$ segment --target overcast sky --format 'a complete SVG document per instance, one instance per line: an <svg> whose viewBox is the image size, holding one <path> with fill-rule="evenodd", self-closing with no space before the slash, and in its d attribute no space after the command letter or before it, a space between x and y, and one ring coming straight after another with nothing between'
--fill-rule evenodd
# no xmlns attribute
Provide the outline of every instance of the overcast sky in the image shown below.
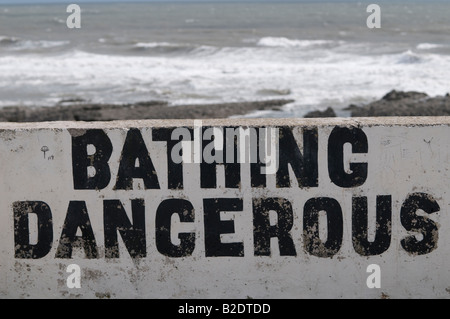
<svg viewBox="0 0 450 319"><path fill-rule="evenodd" d="M120 2L280 2L280 0L166 0L102 0L0 0L0 5L5 4L29 4L52 3L70 4L72 3L76 4L87 3L97 3ZM317 2L321 1L324 2L352 2L373 3L377 3L388 2L391 0L325 0L281 0L287 2ZM411 2L415 2L428 1L426 0L402 0L405 1ZM440 1L445 2L450 0L427 0L430 1Z"/></svg>
<svg viewBox="0 0 450 319"><path fill-rule="evenodd" d="M164 0L131 0L133 1L119 0L33 0L0 0L0 4L16 4L33 3L37 4L38 3L58 3L69 4L73 3L77 4L81 3L104 2L164 2ZM220 2L245 2L242 0L171 0L178 2L207 2L211 1ZM292 2L306 2L312 0L286 0ZM271 0L248 0L244 1L259 2L266 2ZM341 0L327 0L330 1L343 1ZM276 0L272 0L273 1L278 1Z"/></svg>
<svg viewBox="0 0 450 319"><path fill-rule="evenodd" d="M123 0L71 0L0 0L0 4L7 4L30 3L61 3L65 4L76 3L74 4L81 3L89 3L96 2L94 3L103 2L162 2L165 0L131 0L129 1ZM205 1L203 2L210 1L234 1L236 2L240 0L195 0L197 3L199 1ZM176 0L174 1L181 2L193 2L194 0ZM246 0L249 1L268 1L266 0ZM296 1L305 1L303 0L293 0Z"/></svg>

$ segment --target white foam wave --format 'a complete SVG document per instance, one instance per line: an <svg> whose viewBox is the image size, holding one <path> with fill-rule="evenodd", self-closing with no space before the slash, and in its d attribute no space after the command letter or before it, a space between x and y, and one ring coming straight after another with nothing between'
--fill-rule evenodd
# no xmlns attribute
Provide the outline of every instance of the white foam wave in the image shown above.
<svg viewBox="0 0 450 319"><path fill-rule="evenodd" d="M94 102L115 103L151 100L167 100L174 104L200 104L286 98L296 100L282 111L272 115L303 116L307 111L324 106L347 106L349 102L380 98L392 89L423 91L431 96L445 94L448 90L448 79L450 75L450 56L426 53L405 52L401 54L365 55L350 53L332 53L332 59L318 58L305 59L284 50L274 51L256 47L218 49L211 47L215 54L205 53L156 56L128 56L95 54L81 51L68 51L63 54L16 55L0 56L0 95L3 101L21 100L25 104L27 99L38 104L50 104L68 94L73 94ZM412 56L420 59L421 63L415 63L404 59ZM313 50L316 56L327 49Z"/></svg>
<svg viewBox="0 0 450 319"><path fill-rule="evenodd" d="M18 38L12 37L0 37L0 45L6 45L8 50L19 51L32 51L36 49L48 49L65 46L71 43L68 41L59 41L37 40L23 40Z"/></svg>
<svg viewBox="0 0 450 319"><path fill-rule="evenodd" d="M233 54L239 51L239 49L233 48L219 48L214 46L204 45L182 44L173 43L165 42L141 42L134 45L134 48L140 50L153 50L159 53L166 53L172 55L177 55L181 57L186 57L188 56L193 58L198 57L196 58L207 56L214 55L220 52L227 54Z"/></svg>
<svg viewBox="0 0 450 319"><path fill-rule="evenodd" d="M162 42L139 42L138 44L137 42L134 46L138 48L150 48L167 47L177 47L181 45L179 45L174 43Z"/></svg>
<svg viewBox="0 0 450 319"><path fill-rule="evenodd" d="M66 20L62 19L58 17L54 17L53 16L52 21L58 24L66 24Z"/></svg>
<svg viewBox="0 0 450 319"><path fill-rule="evenodd" d="M302 40L290 39L283 37L262 37L257 43L258 46L267 47L281 47L285 48L294 47L304 48L309 47L320 46L334 44L334 41L326 40Z"/></svg>
<svg viewBox="0 0 450 319"><path fill-rule="evenodd" d="M407 51L399 55L397 61L398 64L413 64L420 63L424 62L425 58L425 57L419 54L415 53L410 50Z"/></svg>
<svg viewBox="0 0 450 319"><path fill-rule="evenodd" d="M421 43L416 46L416 48L419 50L430 50L438 48L444 47L444 46L440 44L426 43Z"/></svg>

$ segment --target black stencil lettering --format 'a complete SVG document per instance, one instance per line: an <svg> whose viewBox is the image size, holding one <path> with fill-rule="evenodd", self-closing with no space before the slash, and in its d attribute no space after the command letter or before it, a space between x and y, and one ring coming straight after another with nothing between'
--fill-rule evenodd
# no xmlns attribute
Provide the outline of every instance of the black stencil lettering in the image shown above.
<svg viewBox="0 0 450 319"><path fill-rule="evenodd" d="M349 143L352 145L352 153L368 153L368 143L366 134L364 133L362 129L354 127L335 127L331 133L328 142L328 168L331 181L337 186L345 188L350 188L360 186L364 184L367 178L368 172L368 163L350 163L351 174L345 171L344 162L344 154L343 150L344 144Z"/></svg>
<svg viewBox="0 0 450 319"><path fill-rule="evenodd" d="M255 151L250 150L255 156L255 153L258 160L251 162L250 168L251 178L251 183L252 187L257 188L262 188L266 187L266 174L261 173L261 169L267 165L262 163L261 158L258 157L258 155L262 146L260 144L261 132L257 129L254 130L255 136L252 141L254 141L250 147L256 147Z"/></svg>
<svg viewBox="0 0 450 319"><path fill-rule="evenodd" d="M291 203L287 200L283 198L267 198L263 199L253 199L253 206L254 238L254 248L255 256L271 256L270 240L273 236L278 238L279 251L281 256L297 256L296 251L290 232L293 225L293 212ZM276 225L270 225L269 212L274 210L277 214L278 220Z"/></svg>
<svg viewBox="0 0 450 319"><path fill-rule="evenodd" d="M22 259L39 259L45 257L49 252L52 246L53 239L52 220L52 216L50 208L46 203L38 201L13 202L14 224L15 256L15 258ZM29 214L36 214L38 220L37 222L38 226L37 230L38 234L37 243L33 245L30 244L29 235L30 235L29 224Z"/></svg>
<svg viewBox="0 0 450 319"><path fill-rule="evenodd" d="M183 164L173 162L172 157L172 151L175 145L179 144L181 139L179 140L172 140L172 133L175 128L153 128L152 131L152 137L153 141L162 141L167 143L167 160L168 184L168 188L173 190L184 189L183 176ZM189 129L192 137L193 129Z"/></svg>
<svg viewBox="0 0 450 319"><path fill-rule="evenodd" d="M133 179L138 178L143 180L145 189L158 189L160 188L156 172L141 133L139 129L130 129L127 134L127 135L122 152L115 189L122 190L129 190L133 189ZM139 167L135 167L137 159L139 162Z"/></svg>
<svg viewBox="0 0 450 319"><path fill-rule="evenodd" d="M190 223L194 222L195 215L193 206L189 201L181 199L167 199L160 204L156 212L156 246L159 252L164 255L170 257L182 257L191 256L195 247L195 233L179 233L178 237L180 240L180 245L174 245L171 241L171 218L173 214L177 214L179 216L180 222L184 223L188 222Z"/></svg>
<svg viewBox="0 0 450 319"><path fill-rule="evenodd" d="M129 253L132 258L141 258L146 257L146 245L145 222L145 209L144 200L140 199L131 200L132 206L132 213L133 225L130 221L120 201L118 200L104 200L104 226L105 248L105 258L120 258L117 232L118 234L119 232Z"/></svg>
<svg viewBox="0 0 450 319"><path fill-rule="evenodd" d="M200 164L200 174L201 188L209 189L212 188L217 188L217 165L223 165L225 173L225 188L239 188L241 180L240 173L240 163L238 162L237 151L237 137L229 132L235 132L235 129L230 127L224 127L222 131L223 141L223 150L214 150L213 154L222 160L220 162L216 161L208 163L203 159ZM209 139L205 138L204 133L209 127L203 127L202 134L202 154L204 154L206 148L210 148L211 144L214 140L213 138ZM227 161L227 152L231 153L230 154Z"/></svg>
<svg viewBox="0 0 450 319"><path fill-rule="evenodd" d="M216 169L217 163L213 162L214 163L206 163L203 158L203 156L205 149L214 139L203 139L205 129L209 129L206 127L202 127L201 132L202 139L201 150L202 154L200 166L200 182L201 188L217 188L217 171Z"/></svg>
<svg viewBox="0 0 450 319"><path fill-rule="evenodd" d="M61 235L55 258L68 259L72 258L73 247L83 247L85 252L86 259L94 259L98 258L98 252L95 237L91 225L85 201L71 201L69 204L68 210ZM78 228L80 228L82 235L81 237L76 235Z"/></svg>
<svg viewBox="0 0 450 319"><path fill-rule="evenodd" d="M107 187L110 181L111 175L108 161L112 153L112 145L110 139L104 131L99 129L93 129L91 130L87 130L85 134L78 136L72 136L72 164L74 188L76 190L91 189L103 189ZM96 150L94 154L88 156L87 147L89 145L93 145ZM92 167L95 168L95 176L88 176L88 167Z"/></svg>
<svg viewBox="0 0 450 319"><path fill-rule="evenodd" d="M290 187L290 179L288 165L290 165L298 181L299 187L318 187L318 133L317 128L303 129L303 153L301 153L298 144L293 135L292 128L288 127L280 127L279 136L279 168L277 172L277 187L282 188Z"/></svg>
<svg viewBox="0 0 450 319"><path fill-rule="evenodd" d="M373 242L368 242L368 210L367 197L354 197L352 205L352 240L355 251L362 256L370 256L382 254L384 252L389 248L391 241L392 211L392 201L391 196L377 196L376 205L376 225L375 238Z"/></svg>
<svg viewBox="0 0 450 319"><path fill-rule="evenodd" d="M243 207L243 200L236 198L212 198L212 199L203 199L204 210L205 242L206 257L219 257L223 256L236 257L244 257L244 248L243 243L222 243L220 237L221 234L229 234L234 233L234 221L230 220L222 221L220 218L220 211L242 211Z"/></svg>
<svg viewBox="0 0 450 319"><path fill-rule="evenodd" d="M307 201L304 206L303 228L304 247L306 252L318 257L332 257L340 250L343 238L343 220L341 207L335 199L324 197L314 198ZM319 236L319 212L325 211L327 215L327 241L323 243Z"/></svg>
<svg viewBox="0 0 450 319"><path fill-rule="evenodd" d="M440 211L440 207L435 199L431 195L424 193L414 193L408 195L402 206L400 214L401 223L407 231L415 232L422 234L423 238L419 240L413 235L404 238L401 242L402 247L409 253L419 255L428 254L437 248L438 236L438 227L436 223L428 217L416 215L418 210L422 210L427 214L431 214Z"/></svg>

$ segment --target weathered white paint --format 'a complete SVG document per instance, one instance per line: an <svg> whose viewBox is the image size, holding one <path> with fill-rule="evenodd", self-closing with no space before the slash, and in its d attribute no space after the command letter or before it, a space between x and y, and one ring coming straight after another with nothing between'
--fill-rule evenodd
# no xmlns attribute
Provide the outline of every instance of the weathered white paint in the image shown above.
<svg viewBox="0 0 450 319"><path fill-rule="evenodd" d="M195 164L185 165L185 190L167 190L167 176L165 143L151 141L149 132L156 127L192 126L194 121L137 121L98 123L78 123L0 124L0 298L43 298L54 297L101 298L247 298L450 298L450 242L449 157L450 117L429 118L322 119L312 120L295 119L259 120L216 120L204 121L204 126L317 126L319 133L319 188L300 189L294 184L291 188L277 189L273 178L269 178L267 189L251 189L248 165L243 165L241 189L226 189L219 175L219 189L199 189L199 167ZM141 198L146 202L147 258L132 260L120 240L121 258L109 260L104 259L103 238L103 199L119 199L130 213L130 199ZM72 176L71 137L69 130L93 129L105 129L113 144L114 150L109 162L112 174L110 186L103 190L74 190ZM272 257L256 257L253 252L252 197L285 197L292 203L294 214L294 225L291 232L297 252L297 257L287 256L280 257L276 240L272 240ZM329 133L336 126L360 126L370 142L368 155L353 155L356 159L368 162L368 178L364 185L355 188L343 189L331 183L327 168L327 145ZM333 258L321 258L310 255L303 250L302 228L303 206L308 199L319 196L334 197L341 205L344 223L342 248ZM14 225L12 203L27 200L44 201L52 208L54 240L51 252L42 259L32 260L14 259ZM392 195L392 238L390 248L381 255L369 257L358 256L352 245L351 226L352 196L367 196L369 203L369 222L374 221L375 195ZM174 231L196 231L196 247L191 257L173 258L162 256L155 247L155 211L161 201L170 197L189 199L195 208L195 224L183 226L174 219ZM429 254L418 256L408 254L401 246L400 241L410 234L402 227L399 217L400 208L407 195L416 192L432 194L440 206L440 211L429 216L439 227L438 248ZM244 198L243 212L234 213L235 234L224 236L223 241L243 242L245 257L205 257L202 199L215 197ZM160 179L161 190L112 190L124 141L129 128L140 128ZM55 254L69 202L74 200L85 201L100 252L100 258L95 260L84 259L83 251L75 248L73 259L55 259ZM82 274L80 289L68 289L66 267L71 264L79 264ZM381 289L369 289L365 283L369 275L366 271L370 264L379 264L381 271ZM44 157L41 149L44 145L49 148Z"/></svg>

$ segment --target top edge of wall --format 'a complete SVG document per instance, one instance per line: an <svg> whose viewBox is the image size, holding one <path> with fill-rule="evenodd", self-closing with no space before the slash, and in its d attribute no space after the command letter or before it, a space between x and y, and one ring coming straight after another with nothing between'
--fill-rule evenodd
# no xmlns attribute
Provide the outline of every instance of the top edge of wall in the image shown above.
<svg viewBox="0 0 450 319"><path fill-rule="evenodd" d="M0 130L42 129L81 129L102 128L106 129L121 128L169 127L198 126L304 126L337 126L341 125L348 126L429 126L450 125L450 116L430 117L426 116L424 117L376 117L354 118L270 118L208 119L197 120L193 119L175 119L153 120L122 120L103 122L98 121L94 122L77 122L73 121L55 122L37 122L31 123L0 122Z"/></svg>

